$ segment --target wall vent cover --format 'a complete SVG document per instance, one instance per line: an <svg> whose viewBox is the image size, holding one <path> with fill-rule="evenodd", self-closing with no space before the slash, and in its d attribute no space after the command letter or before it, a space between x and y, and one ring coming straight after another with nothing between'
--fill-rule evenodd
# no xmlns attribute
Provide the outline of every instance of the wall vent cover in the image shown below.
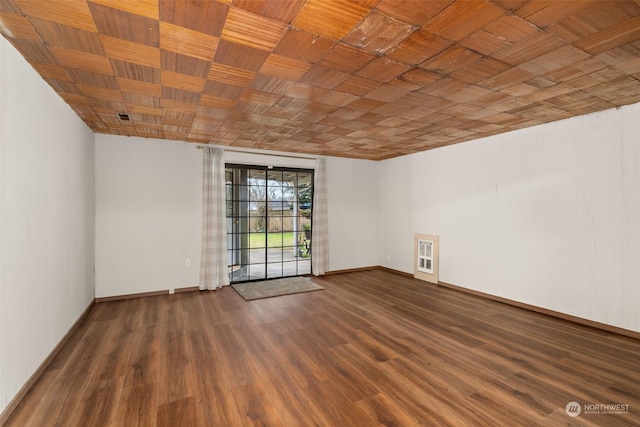
<svg viewBox="0 0 640 427"><path fill-rule="evenodd" d="M439 237L434 235L419 234L415 234L414 239L414 277L428 282L438 284L439 278Z"/></svg>

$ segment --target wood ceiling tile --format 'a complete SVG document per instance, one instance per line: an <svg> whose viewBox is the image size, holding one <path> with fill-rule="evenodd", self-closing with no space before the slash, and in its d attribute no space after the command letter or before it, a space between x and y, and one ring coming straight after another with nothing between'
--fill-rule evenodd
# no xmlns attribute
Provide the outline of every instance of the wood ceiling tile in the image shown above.
<svg viewBox="0 0 640 427"><path fill-rule="evenodd" d="M599 60L607 64L616 66L623 63L633 60L638 57L640 57L640 41L628 44L627 44L602 52L595 56Z"/></svg>
<svg viewBox="0 0 640 427"><path fill-rule="evenodd" d="M118 90L110 89L82 84L77 84L77 86L84 95L90 98L102 99L108 101L123 101L122 93Z"/></svg>
<svg viewBox="0 0 640 427"><path fill-rule="evenodd" d="M39 18L88 31L98 32L86 1L82 0L51 1L29 0L19 0L17 3L23 13L30 17Z"/></svg>
<svg viewBox="0 0 640 427"><path fill-rule="evenodd" d="M199 92L190 91L166 86L162 86L162 100L168 99L190 104L197 104L200 96ZM163 107L167 108L167 106L163 103Z"/></svg>
<svg viewBox="0 0 640 427"><path fill-rule="evenodd" d="M412 25L393 19L374 10L364 18L344 37L343 41L348 44L376 55L383 55L393 50L403 41L413 33L415 29Z"/></svg>
<svg viewBox="0 0 640 427"><path fill-rule="evenodd" d="M349 107L353 109L369 112L376 110L386 104L384 101L375 100L375 99L360 98L360 99L355 100L349 104Z"/></svg>
<svg viewBox="0 0 640 427"><path fill-rule="evenodd" d="M257 72L262 66L268 57L268 53L260 50L225 40L220 40L216 54L213 61L225 65L232 67Z"/></svg>
<svg viewBox="0 0 640 427"><path fill-rule="evenodd" d="M326 93L329 90L327 89L303 83L296 83L288 90L287 96L294 98L301 98L301 99L314 101L318 99Z"/></svg>
<svg viewBox="0 0 640 427"><path fill-rule="evenodd" d="M313 102L307 106L307 110L312 113L315 113L321 115L329 115L341 109L335 106L318 102ZM344 120L348 120L347 118L343 118ZM337 118L342 118L341 116Z"/></svg>
<svg viewBox="0 0 640 427"><path fill-rule="evenodd" d="M101 87L115 90L120 89L116 79L113 75L104 74L72 68L67 68L67 72L74 83L80 83L85 85Z"/></svg>
<svg viewBox="0 0 640 427"><path fill-rule="evenodd" d="M512 85L520 83L533 77L531 73L525 70L516 67L494 76L480 82L479 85L494 90L500 90Z"/></svg>
<svg viewBox="0 0 640 427"><path fill-rule="evenodd" d="M327 38L318 36L295 28L290 28L284 35L279 43L276 47L273 52L302 61L312 63L317 63L327 54L336 42Z"/></svg>
<svg viewBox="0 0 640 427"><path fill-rule="evenodd" d="M327 54L319 64L323 66L347 73L355 73L366 65L375 58L375 55L364 51L355 47L347 45L343 43L338 43Z"/></svg>
<svg viewBox="0 0 640 427"><path fill-rule="evenodd" d="M123 99L127 104L139 105L143 106L156 108L160 108L160 97L145 95L137 93L127 92L122 91Z"/></svg>
<svg viewBox="0 0 640 427"><path fill-rule="evenodd" d="M4 14L23 15L23 14L16 2L16 0L3 0L0 4L0 14Z"/></svg>
<svg viewBox="0 0 640 427"><path fill-rule="evenodd" d="M90 0L91 2L121 10L156 20L159 19L159 7L158 0L137 0L133 1L111 0Z"/></svg>
<svg viewBox="0 0 640 427"><path fill-rule="evenodd" d="M204 79L208 76L211 64L211 62L206 60L197 58L192 56L183 55L176 52L168 51L161 49L161 69L164 71L170 71Z"/></svg>
<svg viewBox="0 0 640 427"><path fill-rule="evenodd" d="M168 86L179 89L195 92L201 92L205 86L206 79L166 70L162 70L161 75L161 82L162 86Z"/></svg>
<svg viewBox="0 0 640 427"><path fill-rule="evenodd" d="M219 42L219 38L208 34L197 32L193 30L165 22L160 22L160 47L164 50L178 52L184 55L191 56L205 60L211 61L214 57Z"/></svg>
<svg viewBox="0 0 640 427"><path fill-rule="evenodd" d="M293 81L299 80L305 73L309 71L311 64L286 56L271 53L260 69L260 73Z"/></svg>
<svg viewBox="0 0 640 427"><path fill-rule="evenodd" d="M350 122L346 122L341 126L348 129L361 129L370 128L377 123L385 119L387 116L369 111L366 112L366 113L359 117L357 121ZM385 130L381 126L378 131Z"/></svg>
<svg viewBox="0 0 640 427"><path fill-rule="evenodd" d="M482 58L482 55L460 46L455 46L450 48L433 58L422 63L420 67L439 74L448 74L461 68L468 67L477 62Z"/></svg>
<svg viewBox="0 0 640 427"><path fill-rule="evenodd" d="M472 103L493 92L492 91L475 85L468 85L454 92L446 95L445 98L451 100L458 102L463 102Z"/></svg>
<svg viewBox="0 0 640 427"><path fill-rule="evenodd" d="M555 86L557 82L550 79L545 76L536 76L531 78L524 81L524 82L533 86L537 88L538 89L544 89Z"/></svg>
<svg viewBox="0 0 640 427"><path fill-rule="evenodd" d="M97 28L100 33L105 35L130 41L136 43L142 44L154 47L159 47L159 23L157 19L153 19L121 10L89 2L90 9Z"/></svg>
<svg viewBox="0 0 640 427"><path fill-rule="evenodd" d="M511 66L500 61L495 60L491 58L486 57L452 72L451 76L459 80L469 83L476 83L501 73L511 68Z"/></svg>
<svg viewBox="0 0 640 427"><path fill-rule="evenodd" d="M490 55L502 49L512 45L530 36L539 31L535 26L516 16L504 16L492 22L476 32L470 35L461 41L461 45L465 47L486 55Z"/></svg>
<svg viewBox="0 0 640 427"><path fill-rule="evenodd" d="M68 67L105 74L114 74L109 59L104 56L87 53L74 50L65 49L57 47L52 47L51 50L60 64Z"/></svg>
<svg viewBox="0 0 640 427"><path fill-rule="evenodd" d="M229 98L219 97L211 95L206 94L202 94L200 98L200 104L204 106L209 107L223 109L233 109L237 105L238 101Z"/></svg>
<svg viewBox="0 0 640 427"><path fill-rule="evenodd" d="M287 29L283 23L269 19L241 9L232 7L229 11L221 36L222 39L232 42L244 45L257 49L271 52L280 41Z"/></svg>
<svg viewBox="0 0 640 427"><path fill-rule="evenodd" d="M466 48L488 56L507 47L513 45L502 37L496 36L488 32L484 29L481 29L462 40L459 45Z"/></svg>
<svg viewBox="0 0 640 427"><path fill-rule="evenodd" d="M4 13L0 13L0 33L10 38L15 38L32 42L41 42L42 40L39 34L33 26L30 20L23 16L16 14Z"/></svg>
<svg viewBox="0 0 640 427"><path fill-rule="evenodd" d="M640 16L636 16L616 25L583 38L573 43L575 47L581 49L590 54L597 54L639 39L640 37Z"/></svg>
<svg viewBox="0 0 640 427"><path fill-rule="evenodd" d="M629 76L621 76L620 78L613 80L607 80L607 81L590 87L581 89L582 91L607 101L615 102L615 100L622 97L640 93L640 87L637 83L637 80Z"/></svg>
<svg viewBox="0 0 640 427"><path fill-rule="evenodd" d="M310 69L300 80L301 82L308 83L327 89L332 89L347 79L349 75L342 72L317 65L313 65Z"/></svg>
<svg viewBox="0 0 640 427"><path fill-rule="evenodd" d="M378 114L382 114L388 116L397 116L408 110L410 110L412 107L408 105L404 105L399 103L389 103L375 110ZM398 131L402 131L402 129L398 129Z"/></svg>
<svg viewBox="0 0 640 427"><path fill-rule="evenodd" d="M295 82L288 80L274 77L262 74L258 74L251 84L250 83L250 88L265 92L281 95L285 95L288 91L295 83Z"/></svg>
<svg viewBox="0 0 640 427"><path fill-rule="evenodd" d="M531 85L530 85L523 82L512 85L500 90L501 92L514 97L522 97L529 94L536 92L537 88Z"/></svg>
<svg viewBox="0 0 640 427"><path fill-rule="evenodd" d="M363 115L366 114L364 111L358 110L351 108L341 108L328 115L332 117L336 117L348 121L354 120Z"/></svg>
<svg viewBox="0 0 640 427"><path fill-rule="evenodd" d="M587 59L590 56L578 49L577 49L570 45L566 45L519 65L518 67L527 71L535 75L539 75L562 68L576 62Z"/></svg>
<svg viewBox="0 0 640 427"><path fill-rule="evenodd" d="M117 38L101 35L100 37L104 48L110 58L143 65L160 69L160 48L153 47Z"/></svg>
<svg viewBox="0 0 640 427"><path fill-rule="evenodd" d="M428 19L432 18L445 8L450 2L450 0L433 0L421 2L418 8L415 2L403 0L382 0L376 7L377 10L388 16L413 25L423 25Z"/></svg>
<svg viewBox="0 0 640 427"><path fill-rule="evenodd" d="M147 125L146 127L144 123L140 124L134 123L134 126L136 130L141 136L145 137L149 137L154 138L152 137L160 138L162 134L162 133L161 129L156 129Z"/></svg>
<svg viewBox="0 0 640 427"><path fill-rule="evenodd" d="M115 115L115 111L116 112L126 111L126 106L122 100L115 99L101 98L92 97L90 100L92 106L95 112L102 115L106 114L111 115Z"/></svg>
<svg viewBox="0 0 640 427"><path fill-rule="evenodd" d="M383 57L379 57L371 62L357 73L358 76L382 82L388 82L412 68L408 65L393 61Z"/></svg>
<svg viewBox="0 0 640 427"><path fill-rule="evenodd" d="M412 34L400 44L397 49L390 53L389 57L401 62L414 65L419 64L450 47L454 43L427 31L419 30Z"/></svg>
<svg viewBox="0 0 640 427"><path fill-rule="evenodd" d="M57 64L57 59L51 50L47 46L40 43L11 38L7 40L22 54L22 55L28 62Z"/></svg>
<svg viewBox="0 0 640 427"><path fill-rule="evenodd" d="M240 87L248 87L257 75L255 72L228 66L216 63L213 63L210 68L207 79Z"/></svg>
<svg viewBox="0 0 640 427"><path fill-rule="evenodd" d="M196 118L194 119L194 123L207 120L206 121L210 123L215 120L219 120L227 118L229 115L229 111L226 109L207 107L201 106L196 109ZM219 121L216 125L220 125Z"/></svg>
<svg viewBox="0 0 640 427"><path fill-rule="evenodd" d="M154 84L160 83L160 69L130 62L113 59L111 62L112 67L116 76L132 80Z"/></svg>
<svg viewBox="0 0 640 427"><path fill-rule="evenodd" d="M408 119L404 119L397 117L389 117L378 122L378 125L381 126L392 128L396 128L400 127L409 121Z"/></svg>
<svg viewBox="0 0 640 427"><path fill-rule="evenodd" d="M414 68L401 75L399 79L403 80L409 83L421 86L431 83L443 77L438 74L422 69L418 68Z"/></svg>
<svg viewBox="0 0 640 427"><path fill-rule="evenodd" d="M160 20L166 22L202 33L218 37L220 36L229 10L229 5L213 0L199 1L187 1L159 0L159 12Z"/></svg>
<svg viewBox="0 0 640 427"><path fill-rule="evenodd" d="M513 45L499 51L492 55L493 58L512 65L518 65L538 57L562 46L566 44L553 35L543 32L537 32Z"/></svg>
<svg viewBox="0 0 640 427"><path fill-rule="evenodd" d="M334 127L339 126L345 122L347 121L345 120L328 116L327 116L315 121L318 123L316 124L320 124L325 126Z"/></svg>
<svg viewBox="0 0 640 427"><path fill-rule="evenodd" d="M563 39L568 41L573 42L610 27L618 24L640 14L640 5L631 2L609 1L594 1L577 13L571 15L550 26L549 30Z"/></svg>
<svg viewBox="0 0 640 427"><path fill-rule="evenodd" d="M522 7L531 1L532 0L492 0L493 2L494 3L509 12L514 12Z"/></svg>
<svg viewBox="0 0 640 427"><path fill-rule="evenodd" d="M367 8L355 3L345 0L308 0L293 22L293 26L308 32L326 37L332 39L338 40L345 36L369 11Z"/></svg>
<svg viewBox="0 0 640 427"><path fill-rule="evenodd" d="M417 92L427 94L433 96L442 97L446 97L446 96L459 91L467 87L467 84L458 80L451 78L446 77L425 86Z"/></svg>
<svg viewBox="0 0 640 427"><path fill-rule="evenodd" d="M273 105L278 102L281 96L280 94L269 93L253 89L244 89L239 99L242 103L243 102L250 104Z"/></svg>
<svg viewBox="0 0 640 427"><path fill-rule="evenodd" d="M522 98L516 98L503 94L505 96L504 100L496 102L490 104L490 108L499 112L509 112L513 114L518 114L517 110L528 106L532 103ZM528 120L530 119L526 118Z"/></svg>
<svg viewBox="0 0 640 427"><path fill-rule="evenodd" d="M546 99L546 104L557 106L555 107L560 107L579 102L592 98L592 96L586 93L579 91L573 91L568 93L559 95L558 96Z"/></svg>
<svg viewBox="0 0 640 427"><path fill-rule="evenodd" d="M166 124L163 124L163 131L164 135L171 134L177 138L175 139L186 140L187 136L189 132L189 127Z"/></svg>
<svg viewBox="0 0 640 427"><path fill-rule="evenodd" d="M484 0L478 0L476 1L459 1L451 3L449 6L424 25L424 29L430 32L441 36L447 39L455 41L459 41L491 22L504 15L504 10Z"/></svg>
<svg viewBox="0 0 640 427"><path fill-rule="evenodd" d="M73 82L61 80L48 79L44 80L58 93L65 93L70 94L83 95Z"/></svg>
<svg viewBox="0 0 640 427"><path fill-rule="evenodd" d="M286 1L278 0L233 0L232 6L244 9L255 14L262 15L266 17L289 23L293 20L304 4L306 0L290 0Z"/></svg>
<svg viewBox="0 0 640 427"><path fill-rule="evenodd" d="M79 95L74 93L60 93L61 98L70 105L74 106L74 110L80 106L84 106L89 107L91 104L89 98L83 95Z"/></svg>
<svg viewBox="0 0 640 427"><path fill-rule="evenodd" d="M104 55L105 53L100 39L97 33L79 29L72 27L39 19L33 18L31 21L43 39L48 45L61 47L67 49L80 51L98 55Z"/></svg>
<svg viewBox="0 0 640 427"><path fill-rule="evenodd" d="M161 84L154 84L141 81L118 77L117 79L120 89L125 92L129 92L134 93L143 94L156 97L161 97Z"/></svg>
<svg viewBox="0 0 640 427"><path fill-rule="evenodd" d="M580 77L584 75L599 71L607 67L607 64L593 57L590 57L582 60L574 62L564 67L548 72L543 76L556 82L562 82Z"/></svg>
<svg viewBox="0 0 640 427"><path fill-rule="evenodd" d="M292 148L303 152L353 156L372 159L387 158L612 107L640 101L640 0L554 2L547 0L442 0L422 2L399 0L247 0L167 1L71 0L46 2L38 0L1 0L0 5L0 30L50 85L94 131L274 149ZM115 116L117 111L129 112L137 123L123 123Z"/></svg>
<svg viewBox="0 0 640 427"><path fill-rule="evenodd" d="M548 88L536 91L523 97L526 101L536 102L544 100L575 91L576 89L568 86L562 85L555 85Z"/></svg>
<svg viewBox="0 0 640 427"><path fill-rule="evenodd" d="M640 57L628 61L620 63L614 67L621 72L631 75L632 74L640 73Z"/></svg>
<svg viewBox="0 0 640 427"><path fill-rule="evenodd" d="M67 72L66 68L57 64L32 62L31 64L41 76L45 79L50 79L67 81L71 81L71 78Z"/></svg>
<svg viewBox="0 0 640 427"><path fill-rule="evenodd" d="M584 89L604 84L609 81L614 81L627 76L623 73L613 68L606 68L601 70L578 77L573 79L567 80L563 83L566 85L578 89Z"/></svg>
<svg viewBox="0 0 640 427"><path fill-rule="evenodd" d="M331 90L326 93L318 99L318 102L336 106L343 107L350 104L354 101L358 99L358 97L354 95L339 91L335 90Z"/></svg>
<svg viewBox="0 0 640 427"><path fill-rule="evenodd" d="M217 81L211 80L207 80L204 87L203 92L204 94L211 95L216 97L227 98L235 100L239 98L243 91L244 87L227 84Z"/></svg>
<svg viewBox="0 0 640 427"><path fill-rule="evenodd" d="M533 0L517 10L515 14L541 28L547 27L570 15L574 14L588 6L590 0L557 1L538 0Z"/></svg>

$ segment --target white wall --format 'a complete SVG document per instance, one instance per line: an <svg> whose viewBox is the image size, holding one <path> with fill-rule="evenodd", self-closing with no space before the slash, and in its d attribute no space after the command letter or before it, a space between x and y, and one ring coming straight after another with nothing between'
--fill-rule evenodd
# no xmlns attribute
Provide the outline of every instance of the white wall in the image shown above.
<svg viewBox="0 0 640 427"><path fill-rule="evenodd" d="M635 331L640 331L640 184L640 105L636 104L404 157L383 161L380 165L380 264L406 272L413 272L412 235L417 232L440 235L440 280L479 291Z"/></svg>
<svg viewBox="0 0 640 427"><path fill-rule="evenodd" d="M378 244L378 162L331 157L327 161L327 178L329 222L329 270L331 271L379 265L377 248Z"/></svg>
<svg viewBox="0 0 640 427"><path fill-rule="evenodd" d="M200 260L202 153L189 143L105 135L96 135L96 298L166 290L176 288L197 286ZM377 265L377 167L374 162L329 158L327 162L329 173L330 266L331 270ZM226 152L225 161L233 163L309 168L314 168L316 161L258 154ZM191 259L191 267L185 267L185 258Z"/></svg>
<svg viewBox="0 0 640 427"><path fill-rule="evenodd" d="M96 297L123 295L194 286L198 285L201 215L201 153L190 143L96 134ZM185 259L192 259L191 267L185 267Z"/></svg>
<svg viewBox="0 0 640 427"><path fill-rule="evenodd" d="M93 300L94 222L94 168L93 160L94 140L92 132L37 74L4 38L0 37L0 346L0 411L4 410L8 404Z"/></svg>

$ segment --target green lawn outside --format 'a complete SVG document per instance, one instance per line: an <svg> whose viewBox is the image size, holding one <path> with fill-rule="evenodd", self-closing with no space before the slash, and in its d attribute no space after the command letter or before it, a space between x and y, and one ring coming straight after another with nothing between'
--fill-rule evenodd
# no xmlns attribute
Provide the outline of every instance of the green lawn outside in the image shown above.
<svg viewBox="0 0 640 427"><path fill-rule="evenodd" d="M294 246L294 232L274 232L272 233L266 233L266 239L267 247L272 248ZM265 248L265 235L264 231L259 233L249 233L249 248Z"/></svg>

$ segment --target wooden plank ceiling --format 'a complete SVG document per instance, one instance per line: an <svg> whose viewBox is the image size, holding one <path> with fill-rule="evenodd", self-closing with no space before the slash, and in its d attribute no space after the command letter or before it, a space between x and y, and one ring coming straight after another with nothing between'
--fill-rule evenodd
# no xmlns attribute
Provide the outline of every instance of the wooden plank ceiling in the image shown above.
<svg viewBox="0 0 640 427"><path fill-rule="evenodd" d="M95 132L377 160L412 153L640 101L640 1L443 0L228 0L224 1L150 0L0 0L0 31L51 86ZM120 120L118 113L128 113L130 121Z"/></svg>

